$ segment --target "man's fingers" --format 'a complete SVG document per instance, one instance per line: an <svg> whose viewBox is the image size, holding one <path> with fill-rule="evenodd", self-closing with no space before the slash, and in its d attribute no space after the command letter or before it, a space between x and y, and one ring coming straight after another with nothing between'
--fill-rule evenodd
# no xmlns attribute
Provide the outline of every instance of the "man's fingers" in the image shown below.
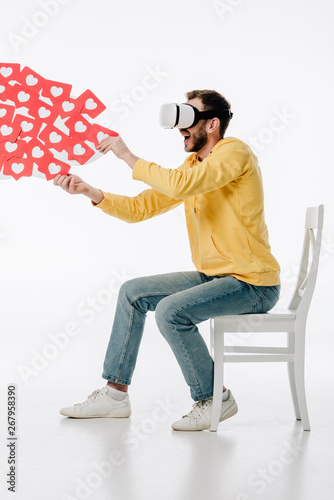
<svg viewBox="0 0 334 500"><path fill-rule="evenodd" d="M74 176L68 175L57 175L54 179L54 185L60 186L61 188L66 189L67 189L69 183L73 177Z"/></svg>
<svg viewBox="0 0 334 500"><path fill-rule="evenodd" d="M103 148L99 149L100 152L104 154L105 154L110 151L112 150L112 146L108 145L104 146Z"/></svg>
<svg viewBox="0 0 334 500"><path fill-rule="evenodd" d="M61 175L57 175L53 180L53 184L55 185L59 185L57 183L60 176Z"/></svg>
<svg viewBox="0 0 334 500"><path fill-rule="evenodd" d="M109 152L111 150L112 150L113 145L115 145L116 141L115 142L116 137L106 137L101 141L97 147L97 149L101 152L107 152L106 149L107 147Z"/></svg>

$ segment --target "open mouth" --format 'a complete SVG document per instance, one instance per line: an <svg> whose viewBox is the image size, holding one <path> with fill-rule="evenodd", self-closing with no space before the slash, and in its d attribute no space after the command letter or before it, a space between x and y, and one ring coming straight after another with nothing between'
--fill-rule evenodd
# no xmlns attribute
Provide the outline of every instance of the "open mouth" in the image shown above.
<svg viewBox="0 0 334 500"><path fill-rule="evenodd" d="M185 135L184 138L184 144L186 144L190 139L190 135Z"/></svg>

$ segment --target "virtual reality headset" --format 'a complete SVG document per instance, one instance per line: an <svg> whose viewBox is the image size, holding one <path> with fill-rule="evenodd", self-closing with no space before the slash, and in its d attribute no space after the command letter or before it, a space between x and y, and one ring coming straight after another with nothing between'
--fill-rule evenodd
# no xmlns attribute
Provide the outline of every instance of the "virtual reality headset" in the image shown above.
<svg viewBox="0 0 334 500"><path fill-rule="evenodd" d="M185 129L193 127L202 119L219 118L223 118L227 116L231 119L233 114L229 109L217 111L214 110L200 111L195 107L186 103L179 104L175 103L161 105L159 120L160 126L166 129L176 128Z"/></svg>

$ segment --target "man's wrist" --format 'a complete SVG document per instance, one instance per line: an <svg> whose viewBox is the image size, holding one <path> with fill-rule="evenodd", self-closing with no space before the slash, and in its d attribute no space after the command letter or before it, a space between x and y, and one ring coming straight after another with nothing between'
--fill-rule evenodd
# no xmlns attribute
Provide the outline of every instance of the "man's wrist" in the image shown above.
<svg viewBox="0 0 334 500"><path fill-rule="evenodd" d="M124 155L123 160L129 165L132 170L136 162L139 158L137 156L130 152L129 152Z"/></svg>
<svg viewBox="0 0 334 500"><path fill-rule="evenodd" d="M95 204L99 204L104 198L102 191L89 185L87 187L87 191L84 192L84 195L91 199Z"/></svg>

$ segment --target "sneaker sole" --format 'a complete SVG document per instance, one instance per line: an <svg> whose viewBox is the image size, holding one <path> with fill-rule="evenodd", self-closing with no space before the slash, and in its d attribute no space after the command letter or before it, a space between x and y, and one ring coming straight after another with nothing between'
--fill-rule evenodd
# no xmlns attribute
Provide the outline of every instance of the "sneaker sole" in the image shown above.
<svg viewBox="0 0 334 500"><path fill-rule="evenodd" d="M74 418L84 419L95 418L128 418L131 416L131 412L128 414L116 415L118 414L108 415L90 415L70 414L64 413L61 411L60 410L60 414L67 417Z"/></svg>

